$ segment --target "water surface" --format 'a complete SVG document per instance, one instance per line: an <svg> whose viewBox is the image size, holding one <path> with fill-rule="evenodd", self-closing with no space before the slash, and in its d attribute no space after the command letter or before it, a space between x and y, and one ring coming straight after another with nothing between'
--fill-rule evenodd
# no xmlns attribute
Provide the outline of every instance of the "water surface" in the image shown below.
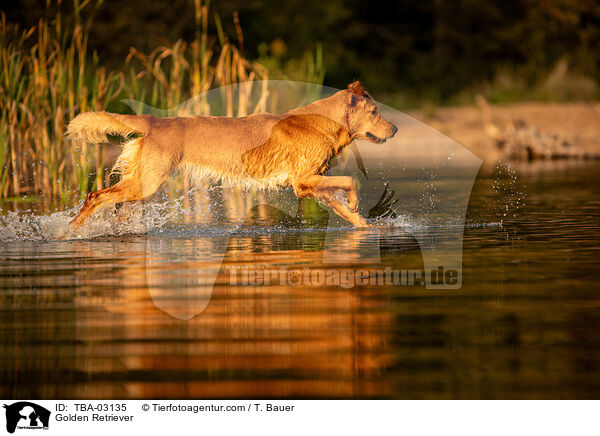
<svg viewBox="0 0 600 436"><path fill-rule="evenodd" d="M179 224L150 227L148 233L100 235L78 240L59 240L43 237L53 223L35 218L30 223L5 217L0 253L0 396L7 398L479 398L597 398L600 391L600 273L598 267L600 203L599 162L553 163L514 167L517 177L505 167L482 169L475 184L465 220L461 289L427 289L424 285L404 286L372 284L351 287L304 282L289 287L275 278L268 283L241 283L231 278L242 271L329 270L333 266L323 260L324 247L340 250L334 268L348 270L385 267L420 270L424 265L420 241L414 229L423 223L414 217L402 216L377 229L356 230L336 225L334 232L312 222L277 219L276 224L254 220L231 233L225 226ZM457 222L426 229L434 245L443 242ZM397 207L410 207L408 197ZM67 212L55 220L67 222ZM371 247L381 247L375 258Z"/></svg>

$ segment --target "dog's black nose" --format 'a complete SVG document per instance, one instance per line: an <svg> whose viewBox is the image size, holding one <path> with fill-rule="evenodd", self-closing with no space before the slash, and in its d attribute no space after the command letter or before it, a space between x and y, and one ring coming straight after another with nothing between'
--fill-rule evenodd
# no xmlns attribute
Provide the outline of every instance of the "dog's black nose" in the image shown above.
<svg viewBox="0 0 600 436"><path fill-rule="evenodd" d="M397 133L398 129L399 128L395 125L393 125L393 135L395 135Z"/></svg>

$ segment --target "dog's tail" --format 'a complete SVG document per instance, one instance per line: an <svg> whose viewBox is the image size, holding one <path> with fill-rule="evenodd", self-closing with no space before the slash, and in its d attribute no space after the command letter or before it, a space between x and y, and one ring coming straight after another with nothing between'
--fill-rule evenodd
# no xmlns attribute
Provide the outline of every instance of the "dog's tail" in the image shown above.
<svg viewBox="0 0 600 436"><path fill-rule="evenodd" d="M67 128L67 135L72 141L95 143L108 142L107 134L118 135L125 137L135 134L143 135L146 129L142 120L136 120L137 116L113 114L105 112L86 112L78 115L70 122Z"/></svg>
<svg viewBox="0 0 600 436"><path fill-rule="evenodd" d="M139 167L143 138L148 129L148 122L144 117L132 115L123 115L104 112L86 112L78 115L70 122L67 128L67 137L75 143L101 143L108 142L108 134L121 136L128 139L123 145L123 149L112 169L112 173L120 173L122 179L127 178L139 177Z"/></svg>

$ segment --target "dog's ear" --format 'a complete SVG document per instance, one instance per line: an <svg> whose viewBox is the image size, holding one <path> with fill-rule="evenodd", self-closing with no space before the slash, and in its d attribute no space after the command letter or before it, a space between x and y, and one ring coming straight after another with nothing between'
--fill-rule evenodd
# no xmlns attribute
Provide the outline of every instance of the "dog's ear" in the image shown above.
<svg viewBox="0 0 600 436"><path fill-rule="evenodd" d="M360 96L364 96L365 94L365 90L358 80L353 82L348 85L348 91L349 91L353 94L359 95Z"/></svg>
<svg viewBox="0 0 600 436"><path fill-rule="evenodd" d="M362 104L365 104L367 100L366 97L357 94L351 93L349 96L348 104L350 108L353 108Z"/></svg>
<svg viewBox="0 0 600 436"><path fill-rule="evenodd" d="M349 84L347 89L351 94L353 96L362 97L366 100L369 99L373 99L371 95L367 92L363 85L357 80ZM359 99L356 99L355 102L359 101Z"/></svg>
<svg viewBox="0 0 600 436"><path fill-rule="evenodd" d="M349 97L349 106L351 107L356 107L360 100L361 102L362 97L356 94L352 93L351 93Z"/></svg>
<svg viewBox="0 0 600 436"><path fill-rule="evenodd" d="M364 88L359 81L354 81L348 85L347 89L350 94L349 102L349 106L352 107L356 106L359 102L364 101L367 94Z"/></svg>

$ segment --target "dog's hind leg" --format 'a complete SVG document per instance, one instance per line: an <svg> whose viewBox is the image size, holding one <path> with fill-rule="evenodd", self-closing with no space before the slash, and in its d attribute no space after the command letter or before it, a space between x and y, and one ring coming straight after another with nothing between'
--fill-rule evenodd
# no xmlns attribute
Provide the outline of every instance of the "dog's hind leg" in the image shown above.
<svg viewBox="0 0 600 436"><path fill-rule="evenodd" d="M135 139L126 144L122 153L119 157L115 166L122 175L121 181L111 187L89 193L80 212L71 223L71 228L78 228L98 207L123 202L141 200L154 194L169 175L174 165L174 157L161 155L161 149L148 138L144 138L143 145L141 139Z"/></svg>
<svg viewBox="0 0 600 436"><path fill-rule="evenodd" d="M83 206L76 217L71 222L71 227L76 229L91 216L93 212L101 206L113 204L121 202L138 200L143 198L140 183L137 181L127 179L119 182L113 186L101 190L89 192Z"/></svg>
<svg viewBox="0 0 600 436"><path fill-rule="evenodd" d="M150 196L155 193L166 178L166 176L161 177L154 173L152 176L140 178L129 178L123 179L113 186L101 190L90 192L87 197L82 208L76 217L71 222L71 227L77 229L98 207L117 203L141 200Z"/></svg>

